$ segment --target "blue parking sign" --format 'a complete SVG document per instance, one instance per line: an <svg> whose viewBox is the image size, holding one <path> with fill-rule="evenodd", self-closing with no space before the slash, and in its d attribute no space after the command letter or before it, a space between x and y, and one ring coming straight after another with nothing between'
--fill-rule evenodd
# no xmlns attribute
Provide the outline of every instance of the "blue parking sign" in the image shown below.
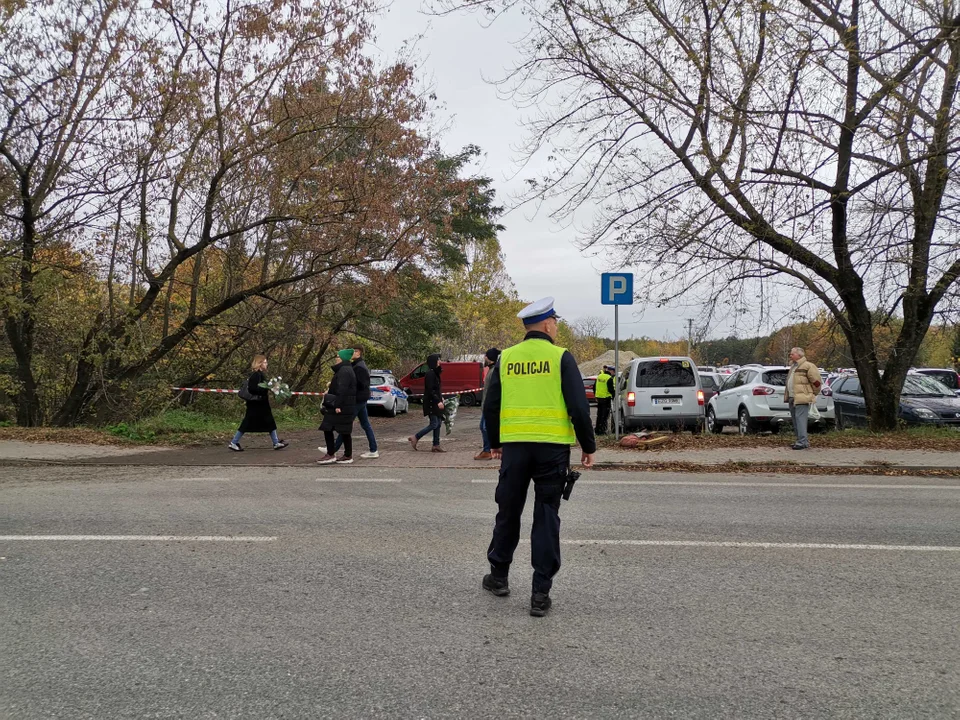
<svg viewBox="0 0 960 720"><path fill-rule="evenodd" d="M633 273L605 273L601 275L601 303L605 305L632 305L634 301L633 294Z"/></svg>

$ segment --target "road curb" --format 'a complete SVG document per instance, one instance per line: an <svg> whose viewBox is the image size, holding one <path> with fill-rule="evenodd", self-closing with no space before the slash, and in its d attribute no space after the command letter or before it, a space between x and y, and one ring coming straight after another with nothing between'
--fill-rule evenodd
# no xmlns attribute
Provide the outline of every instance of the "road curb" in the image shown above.
<svg viewBox="0 0 960 720"><path fill-rule="evenodd" d="M960 475L960 466L916 465L829 465L812 463L764 462L704 463L680 461L605 461L594 464L595 471L656 472L677 472L731 474L766 474L877 475L894 475L929 474L939 476ZM314 468L322 472L321 467L345 467L341 466L318 466L315 462L299 463L195 462L187 464L157 461L127 462L120 458L82 458L76 459L0 458L0 467L33 467L54 466L128 468L160 467L165 468L246 468L291 469ZM439 465L384 465L375 461L354 463L350 468L402 470L463 470L484 471L497 470L497 465L474 463L455 463Z"/></svg>

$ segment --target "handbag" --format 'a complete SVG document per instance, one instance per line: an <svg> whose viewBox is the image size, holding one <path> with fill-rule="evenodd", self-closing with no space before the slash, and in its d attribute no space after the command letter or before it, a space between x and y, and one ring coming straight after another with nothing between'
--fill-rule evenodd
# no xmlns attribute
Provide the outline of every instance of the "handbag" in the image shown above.
<svg viewBox="0 0 960 720"><path fill-rule="evenodd" d="M338 396L328 392L324 394L322 401L321 410L321 414L333 414L335 413Z"/></svg>
<svg viewBox="0 0 960 720"><path fill-rule="evenodd" d="M238 391L238 396L241 400L248 401L256 401L261 400L263 396L253 394L249 388L250 377L241 386Z"/></svg>

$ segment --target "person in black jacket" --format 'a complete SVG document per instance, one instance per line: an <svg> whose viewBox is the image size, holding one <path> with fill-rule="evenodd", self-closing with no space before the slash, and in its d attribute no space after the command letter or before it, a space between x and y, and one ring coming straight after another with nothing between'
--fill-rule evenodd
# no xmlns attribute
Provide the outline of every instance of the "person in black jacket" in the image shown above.
<svg viewBox="0 0 960 720"><path fill-rule="evenodd" d="M424 377L425 384L423 399L423 415L429 418L429 424L408 439L413 449L417 450L418 441L429 432L433 431L433 452L446 452L440 446L440 431L444 409L440 377L442 369L441 365L440 354L431 354L427 359L428 369Z"/></svg>
<svg viewBox="0 0 960 720"><path fill-rule="evenodd" d="M328 464L332 463L349 464L353 462L352 453L352 427L356 412L357 390L357 381L355 372L350 363L353 353L353 348L338 351L336 360L333 366L334 374L328 392L325 394L322 409L324 417L319 428L324 434L326 445L326 455L319 460L317 464ZM343 439L344 453L339 459L335 454L335 431L339 433Z"/></svg>
<svg viewBox="0 0 960 720"><path fill-rule="evenodd" d="M239 452L245 449L238 443L245 433L269 432L275 450L281 450L289 444L278 438L277 431L277 426L273 416L269 400L269 389L260 387L267 379L265 373L268 366L268 359L263 355L255 355L252 361L250 368L252 372L246 381L248 391L257 399L245 401L246 408L244 417L234 437L228 446L232 451Z"/></svg>
<svg viewBox="0 0 960 720"><path fill-rule="evenodd" d="M357 379L357 393L356 416L359 421L360 427L364 430L369 446L369 452L363 453L360 457L364 459L372 459L379 458L378 446L369 417L367 403L371 396L371 389L370 373L362 357L363 349L360 345L353 347L352 365ZM338 451L343 443L342 436L338 436L334 450Z"/></svg>

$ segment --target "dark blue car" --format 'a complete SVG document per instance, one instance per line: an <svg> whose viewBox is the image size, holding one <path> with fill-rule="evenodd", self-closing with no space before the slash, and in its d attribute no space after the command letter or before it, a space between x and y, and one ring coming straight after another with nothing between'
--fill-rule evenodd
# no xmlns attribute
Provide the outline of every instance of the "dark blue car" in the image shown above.
<svg viewBox="0 0 960 720"><path fill-rule="evenodd" d="M921 375L908 375L904 381L898 414L900 419L910 425L942 425L960 428L960 399L947 387L932 378ZM835 380L830 387L833 396L836 415L836 423L838 430L850 426L866 426L868 422L865 401L858 376L852 375Z"/></svg>

